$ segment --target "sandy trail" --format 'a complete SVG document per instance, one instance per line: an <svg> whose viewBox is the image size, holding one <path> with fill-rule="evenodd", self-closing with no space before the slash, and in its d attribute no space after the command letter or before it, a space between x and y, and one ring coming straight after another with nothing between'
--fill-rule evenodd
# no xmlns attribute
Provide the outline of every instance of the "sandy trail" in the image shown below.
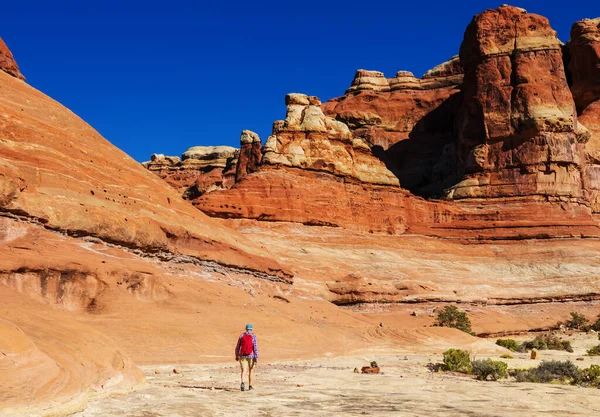
<svg viewBox="0 0 600 417"><path fill-rule="evenodd" d="M94 399L79 417L111 416L152 417L157 416L300 416L306 415L325 416L354 415L401 416L530 416L534 415L555 416L590 416L600 414L600 397L597 389L551 384L517 383L509 380L496 382L481 382L459 374L431 373L426 364L442 361L440 354L387 354L367 352L361 355L294 362L261 362L255 377L253 392L239 392L239 366L235 363L205 365L143 366L148 379L147 387L140 391L120 396ZM575 353L548 351L541 352L542 359L576 360L584 346L577 340ZM506 360L511 368L536 366L539 361L530 360L528 354L514 353L515 359ZM383 374L369 375L352 373L354 368L366 365L374 359L382 366ZM583 367L600 363L600 358L585 357L578 365ZM172 373L175 367L180 373Z"/></svg>

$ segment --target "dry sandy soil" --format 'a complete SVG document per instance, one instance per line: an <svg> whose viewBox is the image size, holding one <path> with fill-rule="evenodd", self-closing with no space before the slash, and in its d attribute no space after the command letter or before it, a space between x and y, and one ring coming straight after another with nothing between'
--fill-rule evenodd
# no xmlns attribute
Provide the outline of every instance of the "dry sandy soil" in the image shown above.
<svg viewBox="0 0 600 417"><path fill-rule="evenodd" d="M271 362L263 358L256 371L254 392L239 392L239 368L235 362L205 365L167 365L143 367L148 383L142 390L124 395L93 399L85 411L75 415L82 417L111 416L149 417L154 416L285 416L315 415L322 416L355 415L402 416L590 416L600 413L600 398L598 389L552 384L518 383L510 379L497 382L480 382L462 374L430 372L426 364L441 362L441 354L420 354L369 350L353 356L324 358L307 361ZM588 347L598 343L596 335L578 335L572 338L575 352L541 351L538 360L530 360L528 354L513 353L514 359L507 359L510 368L534 367L542 359L572 360L582 367L600 363L600 357L584 357L584 361L575 361ZM353 368L367 365L373 359L382 367L382 375L353 374ZM499 359L498 353L489 355L475 354L479 358L490 357Z"/></svg>

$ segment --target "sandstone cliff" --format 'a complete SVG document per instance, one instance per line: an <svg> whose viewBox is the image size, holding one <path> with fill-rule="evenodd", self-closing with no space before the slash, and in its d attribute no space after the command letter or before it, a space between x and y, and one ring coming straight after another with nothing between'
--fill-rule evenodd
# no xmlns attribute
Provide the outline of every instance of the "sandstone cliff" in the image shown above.
<svg viewBox="0 0 600 417"><path fill-rule="evenodd" d="M571 38L568 44L568 51L570 60L568 64L572 81L571 90L578 110L579 120L590 132L590 139L586 146L586 154L588 162L586 173L588 195L591 201L593 210L596 214L600 214L600 18L583 20L574 24L571 31Z"/></svg>

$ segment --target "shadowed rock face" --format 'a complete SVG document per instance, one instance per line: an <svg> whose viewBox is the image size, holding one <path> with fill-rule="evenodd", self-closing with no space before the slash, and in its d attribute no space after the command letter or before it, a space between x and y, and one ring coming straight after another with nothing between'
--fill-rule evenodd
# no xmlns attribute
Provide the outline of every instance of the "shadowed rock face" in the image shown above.
<svg viewBox="0 0 600 417"><path fill-rule="evenodd" d="M2 39L0 37L0 70L1 70L13 76L22 80L25 80L25 78L20 72L18 65L14 59L12 54Z"/></svg>
<svg viewBox="0 0 600 417"><path fill-rule="evenodd" d="M363 138L373 147L373 151L399 179L401 186L418 195L440 195L445 187L452 185L456 170L456 140L454 134L454 114L460 99L458 86L462 83L463 71L457 56L430 70L420 80L408 71L401 71L393 78L385 78L382 72L358 70L351 86L344 96L330 100L322 105L325 114L347 124L355 137Z"/></svg>
<svg viewBox="0 0 600 417"><path fill-rule="evenodd" d="M569 60L568 64L571 74L572 83L571 88L578 112L579 120L590 132L590 139L586 146L586 154L588 162L586 169L586 186L593 210L596 214L600 214L600 18L583 20L574 24L571 31L571 38L568 44Z"/></svg>

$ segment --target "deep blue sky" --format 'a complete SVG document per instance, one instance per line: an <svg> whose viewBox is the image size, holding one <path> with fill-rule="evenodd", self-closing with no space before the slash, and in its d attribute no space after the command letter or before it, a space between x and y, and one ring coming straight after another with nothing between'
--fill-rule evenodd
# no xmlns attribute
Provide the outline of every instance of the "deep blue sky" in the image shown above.
<svg viewBox="0 0 600 417"><path fill-rule="evenodd" d="M240 130L248 128L259 133L264 143L274 121L285 116L284 95L289 92L300 92L319 96L323 101L343 94L358 68L381 70L390 78L399 70L409 70L420 76L428 69L457 53L466 26L474 14L499 5L503 1L416 1L404 4L400 1L222 1L96 1L41 1L3 2L1 36L11 49L29 83L68 107L98 130L103 136L138 160L145 161L154 151L178 156L190 146L224 144L238 147ZM562 41L568 40L571 24L583 18L600 16L600 1L538 1L511 3L548 18Z"/></svg>

